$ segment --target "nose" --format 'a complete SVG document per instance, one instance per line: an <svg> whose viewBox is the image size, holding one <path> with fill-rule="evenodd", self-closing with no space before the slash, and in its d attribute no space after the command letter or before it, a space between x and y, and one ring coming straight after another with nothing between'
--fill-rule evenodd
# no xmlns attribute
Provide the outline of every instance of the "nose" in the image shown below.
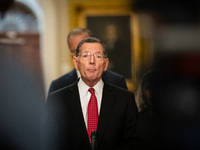
<svg viewBox="0 0 200 150"><path fill-rule="evenodd" d="M95 63L95 59L94 55L90 55L90 64L94 64Z"/></svg>

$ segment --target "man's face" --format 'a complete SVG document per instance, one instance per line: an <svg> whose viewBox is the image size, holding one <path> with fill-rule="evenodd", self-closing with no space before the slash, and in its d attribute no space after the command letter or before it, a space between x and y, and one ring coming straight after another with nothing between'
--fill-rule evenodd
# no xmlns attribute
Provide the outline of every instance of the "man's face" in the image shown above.
<svg viewBox="0 0 200 150"><path fill-rule="evenodd" d="M76 49L80 41L82 41L84 39L89 37L88 33L83 33L80 35L75 35L70 37L68 41L68 45L72 59L74 58L72 57L74 57L76 53Z"/></svg>
<svg viewBox="0 0 200 150"><path fill-rule="evenodd" d="M82 80L89 86L92 87L100 80L103 73L103 72L107 70L108 65L109 61L108 58L104 58L103 52L103 48L101 44L99 43L85 43L80 47L80 51L79 56L75 57L74 57L73 61L76 68L80 72ZM100 59L95 58L94 54L98 54L102 56L102 59L98 60ZM84 54L87 54L90 53L90 57L86 58Z"/></svg>

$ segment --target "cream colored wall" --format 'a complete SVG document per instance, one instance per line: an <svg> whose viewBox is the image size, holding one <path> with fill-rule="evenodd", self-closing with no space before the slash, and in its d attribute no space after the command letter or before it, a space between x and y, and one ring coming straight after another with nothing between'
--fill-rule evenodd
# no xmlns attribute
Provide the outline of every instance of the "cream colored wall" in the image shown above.
<svg viewBox="0 0 200 150"><path fill-rule="evenodd" d="M82 7L84 8L96 6L99 7L113 7L120 6L124 5L125 7L129 5L130 7L130 0L115 0L115 2L112 0L75 0L35 0L39 3L44 15L44 19L42 22L41 45L41 52L43 65L45 84L45 89L47 94L51 81L70 71L73 67L73 65L67 45L66 41L66 37L70 30L78 26L78 19L77 8Z"/></svg>
<svg viewBox="0 0 200 150"><path fill-rule="evenodd" d="M66 42L66 37L70 30L77 27L78 25L77 13L77 9L79 6L82 7L103 6L125 5L129 4L130 0L116 0L115 3L111 0L83 0L85 1L79 0L37 0L44 14L44 19L42 22L42 27L43 25L41 36L41 47L43 67L44 72L45 86L46 93L47 93L51 82L53 80L70 71L73 67L73 65L69 52Z"/></svg>
<svg viewBox="0 0 200 150"><path fill-rule="evenodd" d="M42 30L41 37L41 43L42 59L44 72L45 84L45 89L47 94L51 81L57 78L65 73L69 71L74 67L72 66L71 65L71 60L66 42L66 38L68 31L67 32L68 27L68 23L67 6L66 0L38 0L39 3L43 11L44 15L43 32Z"/></svg>

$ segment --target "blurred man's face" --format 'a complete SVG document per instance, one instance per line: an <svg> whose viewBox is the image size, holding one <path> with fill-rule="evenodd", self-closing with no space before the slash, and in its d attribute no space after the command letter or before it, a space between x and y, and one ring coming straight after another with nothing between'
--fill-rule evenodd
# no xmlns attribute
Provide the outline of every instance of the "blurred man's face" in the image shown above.
<svg viewBox="0 0 200 150"><path fill-rule="evenodd" d="M80 35L75 35L70 37L68 41L68 45L72 59L74 58L72 57L74 57L76 53L76 49L80 41L82 41L84 39L89 37L88 33L83 33Z"/></svg>

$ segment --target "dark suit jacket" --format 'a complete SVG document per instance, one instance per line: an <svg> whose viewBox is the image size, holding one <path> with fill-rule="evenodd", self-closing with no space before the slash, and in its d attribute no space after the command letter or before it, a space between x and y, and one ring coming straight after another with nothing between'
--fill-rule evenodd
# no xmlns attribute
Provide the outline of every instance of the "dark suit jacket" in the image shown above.
<svg viewBox="0 0 200 150"><path fill-rule="evenodd" d="M77 76L76 69L73 69L72 71L64 75L53 81L52 82L49 89L49 93L50 93L57 90L69 85L73 83L78 79ZM104 72L102 76L103 81L110 83L117 86L121 87L125 89L127 89L127 87L125 79L123 76L111 71L108 70Z"/></svg>
<svg viewBox="0 0 200 150"><path fill-rule="evenodd" d="M75 83L69 86L49 94L45 110L42 121L42 137L43 149L48 150L46 149L57 150L63 149L70 150L90 150L90 144L82 112L77 83L76 81ZM136 150L140 149L140 145L138 123L138 111L135 102L133 93L129 91L110 84L104 82L102 101L97 130L98 137L97 144L98 147L97 150L112 150L116 149L121 150Z"/></svg>

